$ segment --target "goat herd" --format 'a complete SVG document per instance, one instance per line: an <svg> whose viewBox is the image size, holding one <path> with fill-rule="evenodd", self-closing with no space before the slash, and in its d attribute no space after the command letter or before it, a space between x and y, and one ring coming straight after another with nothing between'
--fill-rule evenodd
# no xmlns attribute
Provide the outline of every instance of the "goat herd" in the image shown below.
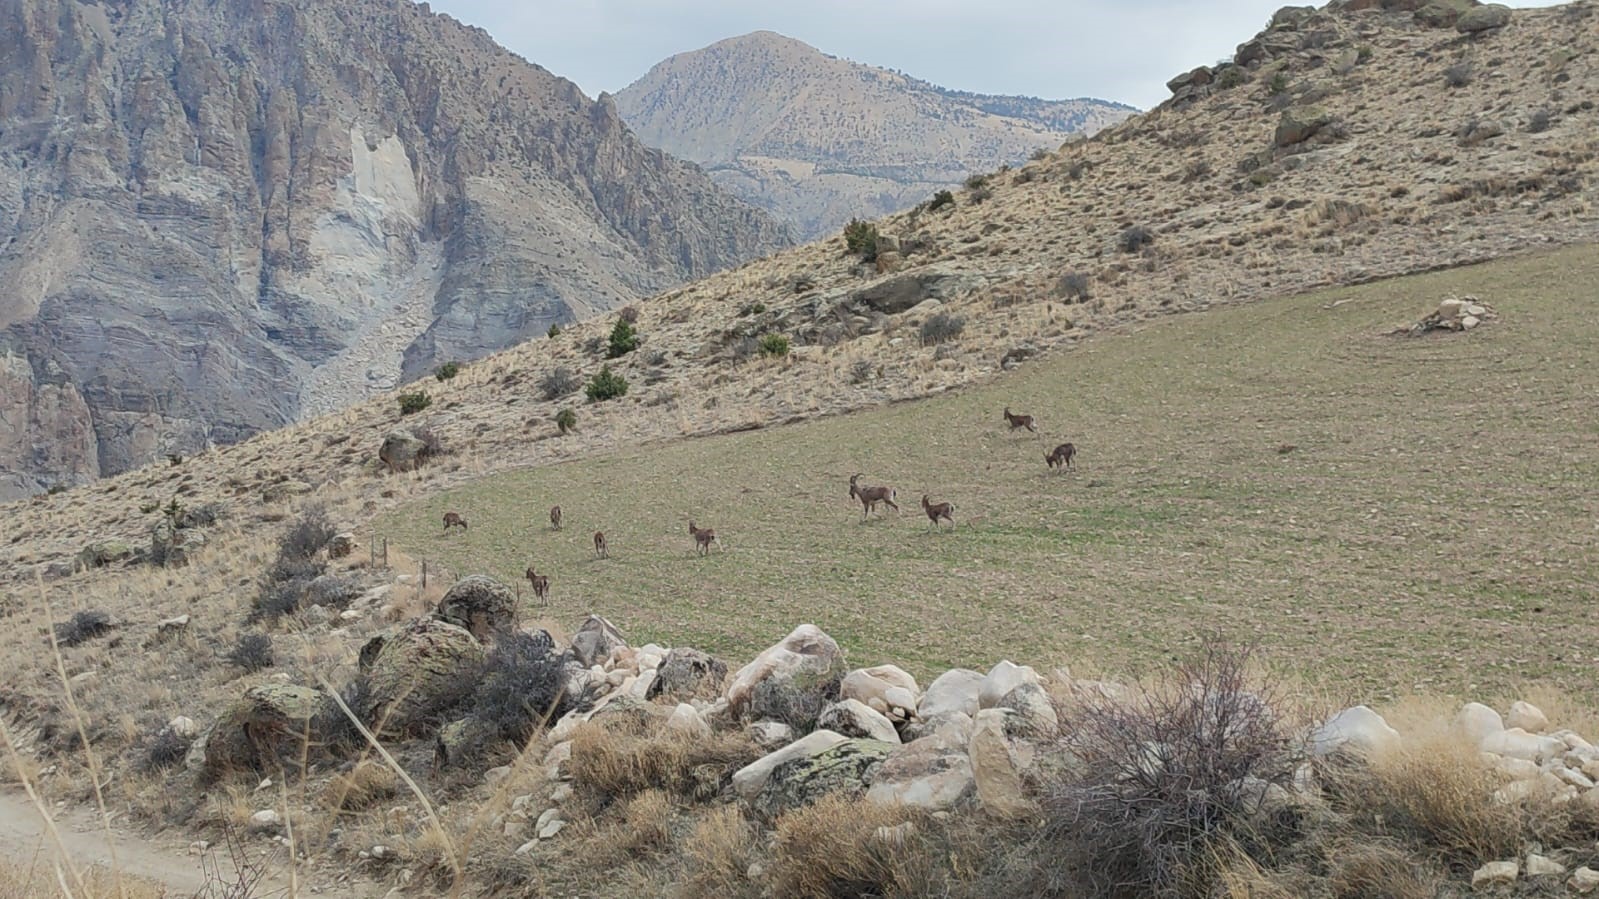
<svg viewBox="0 0 1599 899"><path fill-rule="evenodd" d="M896 502L897 490L886 486L866 486L858 483L863 474L858 473L849 477L849 495L863 504L862 521L866 520L880 502L899 512L900 508ZM936 528L945 520L954 528L954 505L949 502L932 502L928 494L921 497L921 506L929 521L929 528ZM725 552L725 546L712 528L699 528L692 520L688 524L688 532L694 540L697 554L708 555L712 544ZM1074 468L1075 445L1066 441L1044 455L1048 468ZM537 599L542 602L548 597L549 576L537 574L532 565L524 572ZM1023 428L1037 434L1034 416L1013 414L1007 406L1002 415L1012 431ZM460 513L451 511L443 514L444 529L447 534L454 528L468 531L468 523ZM595 531L592 536L596 559L608 559L608 543L604 531ZM562 530L563 514L560 505L551 507L549 518L552 528L557 531Z"/></svg>

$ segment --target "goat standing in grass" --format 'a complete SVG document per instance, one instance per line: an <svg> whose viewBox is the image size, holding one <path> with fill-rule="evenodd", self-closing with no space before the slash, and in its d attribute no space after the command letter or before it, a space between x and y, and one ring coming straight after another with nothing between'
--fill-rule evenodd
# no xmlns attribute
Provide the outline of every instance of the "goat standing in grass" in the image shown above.
<svg viewBox="0 0 1599 899"><path fill-rule="evenodd" d="M547 575L537 575L534 568L531 564L527 569L525 575L532 585L532 589L537 599L542 603L546 600L549 587L549 579Z"/></svg>
<svg viewBox="0 0 1599 899"><path fill-rule="evenodd" d="M608 545L606 535L601 531L596 531L593 536L593 540L595 552L598 559L608 559Z"/></svg>
<svg viewBox="0 0 1599 899"><path fill-rule="evenodd" d="M698 528L692 520L688 525L689 532L696 541L696 552L702 555L708 555L711 544L714 543L725 553L725 546L719 539L713 529L707 528Z"/></svg>
<svg viewBox="0 0 1599 899"><path fill-rule="evenodd" d="M931 503L928 495L924 494L921 500L921 505L929 520L929 528L937 527L941 519L950 522L952 531L955 526L953 518L954 505L949 502Z"/></svg>
<svg viewBox="0 0 1599 899"><path fill-rule="evenodd" d="M1068 442L1060 445L1045 456L1047 465L1052 469L1057 467L1066 468L1070 467L1074 468L1073 460L1076 454L1074 443Z"/></svg>
<svg viewBox="0 0 1599 899"><path fill-rule="evenodd" d="M555 505L550 509L549 518L553 530L560 531L562 526L562 510L559 505Z"/></svg>
<svg viewBox="0 0 1599 899"><path fill-rule="evenodd" d="M1013 415L1007 406L1003 411L1003 416L1008 423L1012 431L1020 428L1024 428L1031 432L1036 433L1035 421L1032 415Z"/></svg>
<svg viewBox="0 0 1599 899"><path fill-rule="evenodd" d="M882 486L860 486L858 480L862 475L858 473L849 478L849 495L853 498L858 499L863 505L863 522L879 502L885 503L897 512L901 511L895 502L898 493L893 488Z"/></svg>
<svg viewBox="0 0 1599 899"><path fill-rule="evenodd" d="M459 514L455 512L446 512L443 516L443 523L445 532L448 533L452 527L458 527L464 531L468 529L467 521Z"/></svg>

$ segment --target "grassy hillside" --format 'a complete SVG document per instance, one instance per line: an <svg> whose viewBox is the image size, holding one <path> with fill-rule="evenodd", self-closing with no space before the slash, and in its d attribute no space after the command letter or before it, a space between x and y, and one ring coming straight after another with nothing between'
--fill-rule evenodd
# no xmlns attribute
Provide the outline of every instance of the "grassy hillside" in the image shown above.
<svg viewBox="0 0 1599 899"><path fill-rule="evenodd" d="M1540 680L1571 686L1592 669L1587 607L1599 575L1599 446L1591 349L1599 336L1589 285L1599 280L1599 258L1584 248L1157 321L1134 335L1100 340L972 391L805 424L652 447L577 462L486 477L385 516L377 528L415 554L459 572L484 570L515 579L531 561L553 581L549 614L565 621L590 610L613 618L634 640L693 645L741 658L802 620L826 628L863 664L886 652L926 673L953 664L987 665L1000 656L1132 668L1170 655L1208 631L1261 640L1272 657L1368 697L1417 690L1476 692ZM1470 334L1415 339L1387 336L1452 294L1475 294L1502 316ZM898 488L903 514L861 524L845 483L853 471ZM932 536L917 504L923 491L957 504L957 530ZM730 552L697 560L685 526L689 517L722 533ZM1076 473L1047 472L1042 453L1063 439L1080 449ZM1004 405L1038 416L1042 435L1008 434L999 414ZM460 511L473 525L469 534L440 534L442 511ZM596 527L610 535L612 559L593 561L589 536ZM567 529L552 533L545 513L557 501L566 509Z"/></svg>

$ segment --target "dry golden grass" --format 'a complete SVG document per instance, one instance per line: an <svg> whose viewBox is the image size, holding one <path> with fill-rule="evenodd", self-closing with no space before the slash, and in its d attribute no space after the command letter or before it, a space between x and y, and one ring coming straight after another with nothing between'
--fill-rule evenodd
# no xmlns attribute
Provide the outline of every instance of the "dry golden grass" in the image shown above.
<svg viewBox="0 0 1599 899"><path fill-rule="evenodd" d="M893 828L908 821L908 812L830 795L807 807L784 814L777 822L771 864L771 884L777 896L807 899L845 895L898 895L909 878L907 868L921 861L879 835L879 828Z"/></svg>
<svg viewBox="0 0 1599 899"><path fill-rule="evenodd" d="M702 816L685 841L686 875L677 893L684 899L703 896L747 897L759 896L760 887L750 881L747 874L757 855L757 830L744 816L737 806L725 805L712 809Z"/></svg>
<svg viewBox="0 0 1599 899"><path fill-rule="evenodd" d="M658 789L688 800L704 802L717 795L724 788L735 771L764 754L743 732L719 732L707 739L660 727L658 714L652 726L644 716L625 712L607 714L578 728L572 735L572 758L567 767L578 794L599 805Z"/></svg>

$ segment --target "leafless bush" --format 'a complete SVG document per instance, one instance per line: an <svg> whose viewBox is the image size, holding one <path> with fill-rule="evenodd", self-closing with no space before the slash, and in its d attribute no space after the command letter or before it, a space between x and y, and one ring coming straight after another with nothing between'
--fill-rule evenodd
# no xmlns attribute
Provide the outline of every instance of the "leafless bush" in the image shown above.
<svg viewBox="0 0 1599 899"><path fill-rule="evenodd" d="M1551 124L1551 113L1546 109L1540 109L1531 114L1525 130L1529 133L1541 133L1548 130Z"/></svg>
<svg viewBox="0 0 1599 899"><path fill-rule="evenodd" d="M1154 233L1147 227L1140 225L1136 225L1127 228L1118 236L1117 245L1125 253L1135 253L1152 244L1155 239Z"/></svg>
<svg viewBox="0 0 1599 899"><path fill-rule="evenodd" d="M871 379L876 372L876 364L871 359L861 359L855 361L850 368L850 382L856 384L861 384Z"/></svg>
<svg viewBox="0 0 1599 899"><path fill-rule="evenodd" d="M77 613L70 619L55 626L56 641L63 646L75 646L109 633L112 627L110 616L102 611L94 610L85 610Z"/></svg>
<svg viewBox="0 0 1599 899"><path fill-rule="evenodd" d="M538 382L538 388L542 399L546 401L553 401L574 393L582 387L582 381L569 367L559 366L542 375Z"/></svg>
<svg viewBox="0 0 1599 899"><path fill-rule="evenodd" d="M931 315L920 327L920 338L923 345L935 345L959 338L963 332L966 321L964 317L942 312Z"/></svg>
<svg viewBox="0 0 1599 899"><path fill-rule="evenodd" d="M1446 85L1451 88L1459 88L1470 84L1473 77L1473 69L1470 63L1463 61L1452 65L1447 68L1444 75Z"/></svg>
<svg viewBox="0 0 1599 899"><path fill-rule="evenodd" d="M1297 738L1290 736L1270 683L1252 690L1248 675L1249 651L1209 642L1192 661L1179 664L1162 683L1123 701L1088 695L1064 714L1062 748L1073 764L1045 798L1045 837L1087 895L1110 897L1206 895L1218 859L1232 851L1250 853L1261 848L1258 815L1262 791L1291 786L1299 755Z"/></svg>
<svg viewBox="0 0 1599 899"><path fill-rule="evenodd" d="M639 317L639 312L636 306L632 305L628 305L621 308L618 313L618 317L629 324L636 324Z"/></svg>
<svg viewBox="0 0 1599 899"><path fill-rule="evenodd" d="M1072 272L1064 275L1060 280L1059 289L1062 296L1067 302L1084 302L1092 299L1091 292L1090 279L1087 275L1077 272Z"/></svg>
<svg viewBox="0 0 1599 899"><path fill-rule="evenodd" d="M248 674L274 666L274 655L272 641L269 635L258 633L241 635L233 649L227 653L226 658L228 662L240 668Z"/></svg>

